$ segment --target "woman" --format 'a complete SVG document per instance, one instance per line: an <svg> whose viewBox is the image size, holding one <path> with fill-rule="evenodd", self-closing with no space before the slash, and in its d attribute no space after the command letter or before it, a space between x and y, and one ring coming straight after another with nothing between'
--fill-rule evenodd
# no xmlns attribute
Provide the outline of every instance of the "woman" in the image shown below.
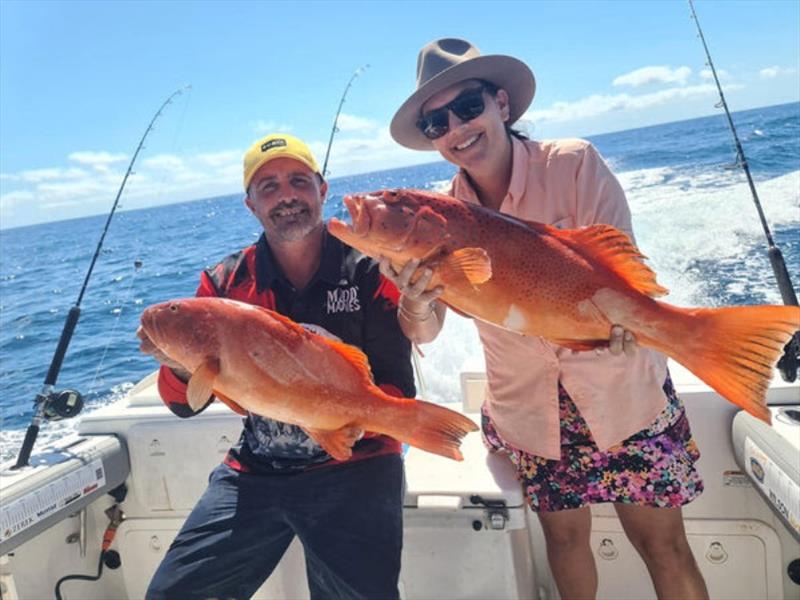
<svg viewBox="0 0 800 600"><path fill-rule="evenodd" d="M549 563L562 598L594 598L597 590L597 573L590 544L591 503L612 502L627 535L645 561L659 598L708 598L705 584L687 544L680 507L700 495L703 485L694 464L698 456L682 404L675 394L663 355L637 346L631 333L613 326L607 351L573 352L540 338L524 337L476 320L486 359L489 392L481 414L485 441L492 450L506 453L513 462L531 508L538 513L546 540ZM391 134L398 143L417 150L435 150L459 168L450 191L452 196L528 220L570 229L604 222L632 235L630 213L622 188L594 148L583 140L532 141L510 127L529 107L536 89L533 75L525 64L509 56L483 55L465 40L440 39L423 48L418 59L417 88L392 119ZM394 280L402 292L399 309L400 325L412 341L423 343L433 340L441 329L446 307L436 300L442 289L426 290L432 272L413 260L397 274L385 259L380 262L383 273ZM422 269L422 277L409 284L416 269Z"/></svg>

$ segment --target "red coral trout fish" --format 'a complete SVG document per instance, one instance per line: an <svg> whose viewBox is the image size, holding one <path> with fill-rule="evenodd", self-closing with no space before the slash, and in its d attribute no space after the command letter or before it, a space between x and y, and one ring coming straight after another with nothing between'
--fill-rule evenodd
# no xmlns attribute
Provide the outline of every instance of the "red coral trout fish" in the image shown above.
<svg viewBox="0 0 800 600"><path fill-rule="evenodd" d="M334 458L345 461L350 457L357 430L382 433L427 451L461 461L460 444L462 437L478 428L469 418L438 405L411 398L398 398L385 393L373 383L367 357L357 348L311 332L276 312L233 300L218 298L186 298L150 306L142 314L141 323L145 333L162 352L192 373L187 390L187 402L197 412L212 394L243 415L245 411L301 427Z"/></svg>
<svg viewBox="0 0 800 600"><path fill-rule="evenodd" d="M653 299L667 293L626 234L606 224L571 230L560 230L545 224L528 222L444 195L414 190L393 190L344 197L353 226L332 218L327 228L332 235L372 257L387 256L397 270L413 257L426 262L434 272L429 287L444 285L441 300L462 313L524 335L540 336L567 348L581 351L608 345L610 327L616 323L635 334L638 344L658 350L678 361L725 398L768 423L771 415L764 401L775 364L788 340L800 326L800 307L767 305L712 308L681 308Z"/></svg>

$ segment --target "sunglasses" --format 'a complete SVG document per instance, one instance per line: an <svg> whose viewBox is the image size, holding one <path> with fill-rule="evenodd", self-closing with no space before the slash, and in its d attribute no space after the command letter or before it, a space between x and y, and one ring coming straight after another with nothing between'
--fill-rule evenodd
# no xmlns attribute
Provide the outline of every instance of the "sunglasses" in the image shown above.
<svg viewBox="0 0 800 600"><path fill-rule="evenodd" d="M464 90L457 97L447 104L431 111L421 117L417 122L417 126L428 139L435 140L447 134L449 130L449 112L451 112L463 122L470 121L481 115L485 109L485 104L482 92L486 89L485 85L481 87Z"/></svg>

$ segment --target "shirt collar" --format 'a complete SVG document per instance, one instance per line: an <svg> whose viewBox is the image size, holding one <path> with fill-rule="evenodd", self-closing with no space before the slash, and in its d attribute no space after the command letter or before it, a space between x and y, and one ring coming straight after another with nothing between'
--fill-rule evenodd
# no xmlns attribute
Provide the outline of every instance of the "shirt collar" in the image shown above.
<svg viewBox="0 0 800 600"><path fill-rule="evenodd" d="M341 241L329 234L326 227L323 233L323 242L321 260L315 279L320 279L333 285L338 285L343 276L344 263L343 258L343 246Z"/></svg>
<svg viewBox="0 0 800 600"><path fill-rule="evenodd" d="M334 285L338 285L343 273L343 262L342 258L343 250L341 242L329 234L327 228L323 228L323 236L322 253L318 270L309 285L318 279ZM256 280L258 292L273 288L277 280L287 281L285 275L276 260L263 232L256 244Z"/></svg>
<svg viewBox="0 0 800 600"><path fill-rule="evenodd" d="M510 212L516 214L518 206L524 195L527 184L529 170L528 166L529 160L529 155L527 147L521 140L514 136L511 136L512 146L512 173L507 194L503 201L503 205L509 203Z"/></svg>
<svg viewBox="0 0 800 600"><path fill-rule="evenodd" d="M514 136L511 136L512 150L512 171L508 189L501 205L501 210L515 212L525 192L529 170L528 165L530 156L526 144ZM455 196L462 200L476 204L481 204L467 174L460 168L453 181L452 192Z"/></svg>

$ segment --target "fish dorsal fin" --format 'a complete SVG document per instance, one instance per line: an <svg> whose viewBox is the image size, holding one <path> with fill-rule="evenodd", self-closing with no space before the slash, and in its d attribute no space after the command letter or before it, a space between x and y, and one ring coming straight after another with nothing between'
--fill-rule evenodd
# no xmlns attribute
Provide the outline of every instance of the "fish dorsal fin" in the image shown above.
<svg viewBox="0 0 800 600"><path fill-rule="evenodd" d="M367 356L361 350L354 346L328 338L328 337L313 332L285 316L272 310L261 307L256 307L268 312L271 317L285 325L285 326L301 335L315 338L332 348L363 372L367 381L372 382L372 375Z"/></svg>
<svg viewBox="0 0 800 600"><path fill-rule="evenodd" d="M213 384L220 370L220 366L219 359L215 357L208 357L192 374L186 391L187 401L194 412L201 410L208 402L213 393Z"/></svg>
<svg viewBox="0 0 800 600"><path fill-rule="evenodd" d="M306 332L307 330L297 323L288 317L273 310L261 306L251 305L254 308L265 312L273 319L281 323L290 329L299 332Z"/></svg>
<svg viewBox="0 0 800 600"><path fill-rule="evenodd" d="M584 228L563 230L548 226L544 226L550 234L570 243L571 248L583 255L599 261L622 278L633 288L652 297L667 295L668 290L657 283L655 273L643 262L646 257L633 244L626 234L613 226L602 224L596 224Z"/></svg>
<svg viewBox="0 0 800 600"><path fill-rule="evenodd" d="M440 264L440 275L445 282L458 278L465 277L473 285L478 285L484 283L490 279L492 275L491 261L487 252L483 248L471 247L458 249L444 258Z"/></svg>

